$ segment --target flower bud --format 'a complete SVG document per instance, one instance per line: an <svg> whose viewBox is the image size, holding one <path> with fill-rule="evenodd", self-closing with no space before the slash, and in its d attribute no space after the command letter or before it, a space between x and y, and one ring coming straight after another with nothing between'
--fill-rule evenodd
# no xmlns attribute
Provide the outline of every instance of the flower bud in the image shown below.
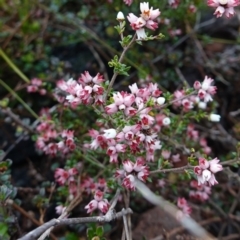
<svg viewBox="0 0 240 240"><path fill-rule="evenodd" d="M209 162L204 158L199 158L199 166L203 169L207 169L209 166Z"/></svg>
<svg viewBox="0 0 240 240"><path fill-rule="evenodd" d="M165 103L165 98L164 97L161 97L157 98L157 102L160 106L161 105Z"/></svg>
<svg viewBox="0 0 240 240"><path fill-rule="evenodd" d="M112 139L116 137L117 133L115 129L106 129L108 130L104 130L104 137L108 139Z"/></svg>
<svg viewBox="0 0 240 240"><path fill-rule="evenodd" d="M168 126L171 122L170 118L167 117L163 119L162 122L164 126Z"/></svg>
<svg viewBox="0 0 240 240"><path fill-rule="evenodd" d="M124 15L120 10L117 15L117 20L120 21L124 21L125 19Z"/></svg>
<svg viewBox="0 0 240 240"><path fill-rule="evenodd" d="M216 114L210 114L209 116L209 120L213 122L219 122L221 117L220 115Z"/></svg>
<svg viewBox="0 0 240 240"><path fill-rule="evenodd" d="M201 83L199 81L195 81L193 87L196 89L194 90L199 90L201 87Z"/></svg>
<svg viewBox="0 0 240 240"><path fill-rule="evenodd" d="M198 101L198 107L201 109L206 109L207 105L205 102L200 101L199 103Z"/></svg>

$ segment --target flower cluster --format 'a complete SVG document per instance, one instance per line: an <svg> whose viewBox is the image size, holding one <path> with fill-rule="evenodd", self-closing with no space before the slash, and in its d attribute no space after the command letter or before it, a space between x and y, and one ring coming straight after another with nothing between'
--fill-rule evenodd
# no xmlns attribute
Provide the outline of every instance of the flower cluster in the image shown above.
<svg viewBox="0 0 240 240"><path fill-rule="evenodd" d="M27 92L31 93L32 92L38 92L42 95L45 95L46 93L46 89L42 88L43 82L42 84L42 80L37 78L33 78L32 80L31 78L31 83L28 87L27 85Z"/></svg>
<svg viewBox="0 0 240 240"><path fill-rule="evenodd" d="M157 9L153 10L153 7L149 8L149 3L143 2L144 3L140 3L140 10L141 12L140 17L135 16L133 13L130 13L127 17L133 30L135 30L138 38L139 40L144 39L147 37L144 27L146 27L152 30L156 30L158 27L158 23L154 21L160 14L160 13L159 9Z"/></svg>
<svg viewBox="0 0 240 240"><path fill-rule="evenodd" d="M66 82L63 80L58 81L57 86L63 91L67 93L66 99L71 106L72 108L76 108L79 104L83 104L88 105L92 104L101 105L103 102L103 95L104 89L100 84L104 81L103 76L98 73L95 77L91 76L88 71L85 71L77 81L71 78Z"/></svg>
<svg viewBox="0 0 240 240"><path fill-rule="evenodd" d="M99 130L93 129L89 130L90 142L84 144L85 149L95 150L99 149L104 151L109 157L109 162L119 166L115 173L115 179L124 187L132 191L135 190L135 179L145 182L149 175L149 167L155 159L155 152L162 147L158 138L160 132L167 135L171 131L170 124L175 122L166 106L172 105L176 108L181 108L182 113L190 111L197 105L205 110L208 101L212 101L212 97L216 92L216 87L211 85L214 80L206 76L203 82L196 81L194 84L194 90L178 90L174 92L172 101L172 96L166 94L166 99L162 94L157 85L150 82L139 89L136 83L129 86L130 91L114 92L111 97L104 95L103 78L99 73L93 78L86 70L78 80L70 79L67 81L60 80L57 84L59 89L65 93L64 102L60 99L62 103L75 108L80 104L89 105L101 105L100 112L102 111L102 122L98 124ZM94 199L89 202L85 208L89 214L98 208L103 214L108 211L109 205L108 200L104 198L104 194L109 190L104 179L99 179L97 183L91 178L87 176L83 176L79 185L76 178L77 170L73 168L66 170L58 168L55 173L55 178L57 183L68 186L69 193L74 196L80 188L84 193L90 194L94 193ZM48 118L37 127L40 134L37 144L45 153L56 154L58 150L66 153L75 148L73 131L68 130L64 130L59 133ZM203 158L199 158L199 165L194 168L198 181L192 181L191 186L197 190L190 192L190 197L203 201L206 200L211 192L211 188L207 184L211 186L217 183L214 173L223 170L217 158L209 161ZM158 27L157 19L160 14L159 9L149 8L149 3L140 3L141 15L138 17L131 13L127 17L132 29L136 31L138 40L145 39L147 36L144 29L148 28L155 31ZM187 128L187 140L198 142L203 149L204 153L208 154L211 150L207 145L206 139L200 137L199 132L194 129L194 125L189 124ZM181 161L182 155L177 152L173 153L168 150L162 150L162 157L170 162L176 163ZM177 204L180 209L180 215L190 215L191 209L184 198L178 198ZM176 8L180 1L170 0L171 5ZM117 19L121 22L124 18L123 13L119 12ZM209 119L215 121L220 119L215 115L210 115ZM130 5L133 0L123 0L126 4ZM164 186L165 182L161 180L158 185ZM179 31L174 31L173 35L179 34ZM167 98L169 102L165 104ZM165 149L170 149L168 145Z"/></svg>
<svg viewBox="0 0 240 240"><path fill-rule="evenodd" d="M98 191L107 192L111 191L109 190L107 186L106 180L103 178L99 178L97 182L94 181L94 179L88 176L85 176L81 178L81 183L79 187L78 183L78 179L79 175L78 174L78 170L75 168L71 168L66 170L61 168L57 168L55 171L54 175L55 179L55 182L62 186L66 186L68 189L69 195L70 193L69 197L74 196L76 196L78 192L80 190L88 195Z"/></svg>
<svg viewBox="0 0 240 240"><path fill-rule="evenodd" d="M173 105L175 108L180 107L182 107L185 112L189 111L194 108L195 105L202 109L206 109L207 103L208 102L213 100L212 97L216 92L216 86L211 86L213 79L210 78L206 76L203 82L201 84L199 81L195 81L194 85L194 89L197 91L197 95L192 93L188 97L184 90L176 90L173 95L174 96L174 100Z"/></svg>
<svg viewBox="0 0 240 240"><path fill-rule="evenodd" d="M90 176L86 176L82 179L81 184L81 189L88 194L89 194L96 191L96 190L100 190L104 192L108 192L109 190L107 186L106 180L103 178L99 178L97 182L94 182L93 178L89 177Z"/></svg>
<svg viewBox="0 0 240 240"><path fill-rule="evenodd" d="M126 188L131 190L135 190L135 186L134 182L135 180L135 176L140 180L144 182L145 182L149 174L149 170L147 166L143 164L145 163L143 158L142 157L138 157L135 164L132 161L128 160L123 161L123 169L118 169L115 174L115 177L120 179L124 179L122 181L122 185Z"/></svg>
<svg viewBox="0 0 240 240"><path fill-rule="evenodd" d="M66 170L59 168L58 167L55 171L54 178L55 176L55 181L60 185L70 184L70 183L75 181L74 177L78 172L76 168L73 168Z"/></svg>
<svg viewBox="0 0 240 240"><path fill-rule="evenodd" d="M64 154L66 154L75 149L74 136L74 132L69 130L57 131L56 125L55 125L51 119L51 118L50 114L46 113L45 112L45 116L43 116L41 121L39 125L37 126L36 130L37 130L39 134L36 143L36 147L47 155L56 156L56 155L58 151Z"/></svg>
<svg viewBox="0 0 240 240"><path fill-rule="evenodd" d="M113 103L105 107L105 111L108 115L112 115L116 114L116 118L122 119L126 125L121 127L118 129L103 129L99 131L91 129L88 134L92 137L92 142L89 144L85 144L85 147L93 149L101 148L106 149L106 153L110 156L110 162L114 163L118 162L118 157L119 153L129 152L132 153L146 154L146 161L154 161L154 151L161 148L160 142L157 138L157 133L152 131L155 120L150 114L151 108L146 106L149 101L159 107L159 102L161 91L158 89L157 84L149 84L147 87L139 89L135 83L130 87L131 93L123 92L118 92L113 95ZM170 120L165 116L163 125L166 125L170 124ZM128 126L128 121L132 123Z"/></svg>
<svg viewBox="0 0 240 240"><path fill-rule="evenodd" d="M207 200L208 199L210 194L211 194L211 187L209 186L203 185L199 185L197 181L196 180L193 180L190 182L190 186L196 190L191 190L189 193L190 198L203 202Z"/></svg>
<svg viewBox="0 0 240 240"><path fill-rule="evenodd" d="M178 198L177 205L182 211L183 214L187 216L189 216L191 212L191 208L188 204L185 198Z"/></svg>
<svg viewBox="0 0 240 240"><path fill-rule="evenodd" d="M235 13L234 8L235 7L239 5L240 5L240 1L238 0L208 0L207 3L207 5L211 7L216 8L214 15L216 15L216 17L222 17L223 13L228 18L232 17Z"/></svg>
<svg viewBox="0 0 240 240"><path fill-rule="evenodd" d="M103 199L104 193L102 191L98 190L97 189L94 195L94 199L91 201L90 202L86 207L85 205L85 209L87 209L87 213L91 213L92 212L96 209L99 209L102 213L106 213L108 210L110 205L107 199Z"/></svg>
<svg viewBox="0 0 240 240"><path fill-rule="evenodd" d="M200 185L207 184L207 182L210 186L218 183L215 178L215 176L214 174L222 170L223 169L221 164L219 164L219 162L220 160L216 158L212 160L209 161L204 158L199 158L199 165L194 167L194 172L197 176L198 184Z"/></svg>
<svg viewBox="0 0 240 240"><path fill-rule="evenodd" d="M203 82L201 84L199 81L195 81L194 86L195 89L198 90L198 97L203 100L204 100L204 102L212 101L212 97L216 92L216 86L211 86L211 85L214 80L206 76Z"/></svg>

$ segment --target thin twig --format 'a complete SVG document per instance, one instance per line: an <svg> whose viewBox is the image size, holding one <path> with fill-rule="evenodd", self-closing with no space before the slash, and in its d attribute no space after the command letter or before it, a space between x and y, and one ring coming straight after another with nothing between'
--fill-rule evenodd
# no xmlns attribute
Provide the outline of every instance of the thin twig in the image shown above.
<svg viewBox="0 0 240 240"><path fill-rule="evenodd" d="M128 225L127 222L126 216L123 216L124 227L125 231L126 237L127 240L132 240L130 238Z"/></svg>
<svg viewBox="0 0 240 240"><path fill-rule="evenodd" d="M109 79L106 68L102 60L101 59L101 58L98 53L91 44L88 44L88 47L94 56L100 67L100 71L104 73L103 74L106 81L107 80Z"/></svg>
<svg viewBox="0 0 240 240"><path fill-rule="evenodd" d="M127 209L123 209L122 211L115 213L111 212L110 214L107 213L106 215L102 216L90 217L80 218L60 219L52 219L52 220L33 230L23 237L22 237L17 240L32 240L36 238L41 234L49 229L49 228L61 225L66 225L86 223L100 223L109 222L115 219L121 218L122 216L133 213L131 212L133 211L129 208Z"/></svg>
<svg viewBox="0 0 240 240"><path fill-rule="evenodd" d="M187 165L180 167L176 168L164 169L160 169L152 171L150 171L150 174L162 173L175 172L181 172L188 169L192 169L195 167L193 166L192 166L188 164L189 165Z"/></svg>
<svg viewBox="0 0 240 240"><path fill-rule="evenodd" d="M63 219L67 217L70 212L77 206L82 199L81 192L80 192L78 196L77 195L70 204L61 215L57 220ZM118 189L113 199L110 207L106 215L107 216L108 214L112 214L113 211L114 213L114 209L118 200L119 195L120 193L120 189ZM40 236L41 237L37 240L44 240L50 233L53 229L55 227L53 226L49 228Z"/></svg>
<svg viewBox="0 0 240 240"><path fill-rule="evenodd" d="M1 108L0 106L0 112L2 112L2 113L7 115L11 118L19 125L26 130L31 133L35 133L35 132L32 128L25 124L20 120L19 116L18 116L14 113L12 112L10 108Z"/></svg>
<svg viewBox="0 0 240 240"><path fill-rule="evenodd" d="M40 226L41 226L41 223L38 221L33 217L29 214L22 208L15 203L14 204L13 200L9 199L6 202L6 203L19 212L24 216L32 221L35 225ZM55 235L51 233L50 236L53 240L57 240L58 239L54 236Z"/></svg>
<svg viewBox="0 0 240 240"><path fill-rule="evenodd" d="M138 35L135 34L129 44L124 48L118 61L120 63L122 63L123 60L127 51L135 41L136 40L136 36ZM117 76L118 76L118 72L115 72L112 77L107 90L106 93L105 97L104 98L104 103L107 99L107 97L115 81Z"/></svg>

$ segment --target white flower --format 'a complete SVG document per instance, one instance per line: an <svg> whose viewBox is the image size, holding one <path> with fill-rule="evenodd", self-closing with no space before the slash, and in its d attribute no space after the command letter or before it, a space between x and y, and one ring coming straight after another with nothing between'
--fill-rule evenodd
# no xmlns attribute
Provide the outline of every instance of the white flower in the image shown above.
<svg viewBox="0 0 240 240"><path fill-rule="evenodd" d="M209 181L210 177L211 179L212 174L209 170L205 169L204 171L203 169L202 175L202 179L203 177L204 181Z"/></svg>
<svg viewBox="0 0 240 240"><path fill-rule="evenodd" d="M117 20L119 21L123 21L125 19L124 15L120 10L117 15Z"/></svg>
<svg viewBox="0 0 240 240"><path fill-rule="evenodd" d="M106 129L108 130L104 130L104 137L107 139L112 139L116 137L117 133L115 129Z"/></svg>
<svg viewBox="0 0 240 240"><path fill-rule="evenodd" d="M67 100L70 102L74 100L76 98L72 95L67 95L66 97L66 101Z"/></svg>
<svg viewBox="0 0 240 240"><path fill-rule="evenodd" d="M209 120L213 122L219 122L221 117L220 115L216 114L210 114L209 116Z"/></svg>
<svg viewBox="0 0 240 240"><path fill-rule="evenodd" d="M170 118L167 117L163 119L162 122L164 126L168 126L171 122Z"/></svg>
<svg viewBox="0 0 240 240"><path fill-rule="evenodd" d="M138 40L145 39L147 36L145 32L145 29L143 28L139 28L141 29L136 30L137 38Z"/></svg>
<svg viewBox="0 0 240 240"><path fill-rule="evenodd" d="M164 97L161 97L157 98L157 102L160 106L161 105L165 103L165 98Z"/></svg>
<svg viewBox="0 0 240 240"><path fill-rule="evenodd" d="M204 102L200 101L199 103L198 101L198 107L201 109L206 109L207 106L206 102Z"/></svg>

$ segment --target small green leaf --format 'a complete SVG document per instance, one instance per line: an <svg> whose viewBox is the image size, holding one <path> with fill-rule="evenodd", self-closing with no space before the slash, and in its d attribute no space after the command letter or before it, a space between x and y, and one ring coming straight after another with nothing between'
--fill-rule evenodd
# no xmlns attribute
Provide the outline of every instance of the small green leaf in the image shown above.
<svg viewBox="0 0 240 240"><path fill-rule="evenodd" d="M89 239L90 237L90 239L94 237L95 236L95 232L94 229L90 228L87 229L87 235Z"/></svg>
<svg viewBox="0 0 240 240"><path fill-rule="evenodd" d="M102 237L104 232L103 229L103 227L99 226L98 228L97 226L96 233L99 237Z"/></svg>
<svg viewBox="0 0 240 240"><path fill-rule="evenodd" d="M4 223L0 223L0 236L2 236L2 237L7 234L8 228L8 226Z"/></svg>

